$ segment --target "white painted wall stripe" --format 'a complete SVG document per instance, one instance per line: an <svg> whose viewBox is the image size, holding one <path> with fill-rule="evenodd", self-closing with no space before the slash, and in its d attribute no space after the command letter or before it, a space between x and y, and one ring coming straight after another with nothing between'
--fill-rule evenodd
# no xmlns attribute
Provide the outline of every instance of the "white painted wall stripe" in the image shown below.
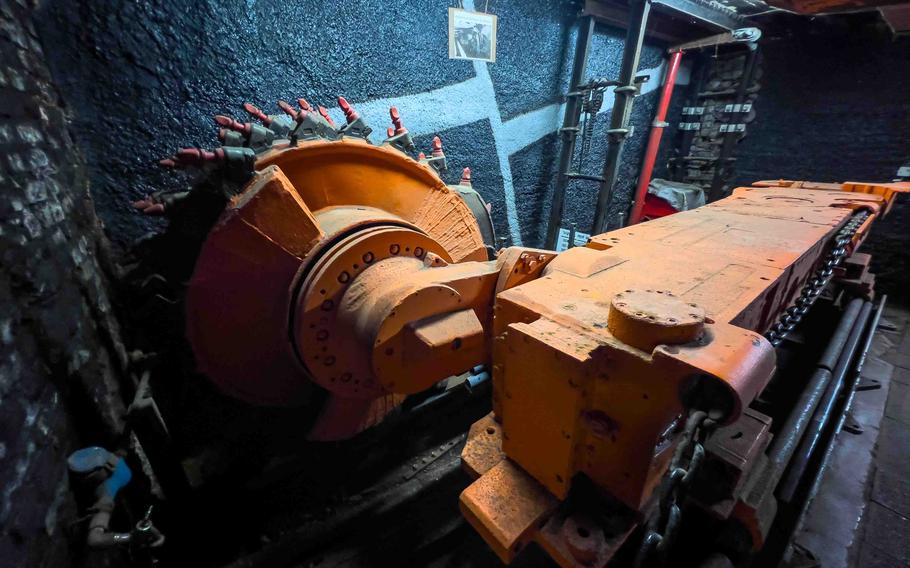
<svg viewBox="0 0 910 568"><path fill-rule="evenodd" d="M356 103L356 109L373 128L372 141L379 144L385 137L386 126L391 125L388 110L390 106L398 106L405 125L414 136L433 134L481 120L489 120L491 127L503 182L505 213L512 244L522 245L521 225L516 208L516 199L509 157L513 154L560 128L565 110L565 103L554 103L503 121L496 99L495 90L485 62L474 61L475 77L459 83L412 95L371 100ZM658 89L662 81L665 66L661 65L639 71L639 75L650 74L650 80L642 85L641 94L647 94ZM611 111L615 101L613 90L606 92L600 114ZM682 66L676 84L683 85L689 82L688 67ZM343 114L336 106L329 110L338 124L344 123ZM473 0L464 0L464 9L473 10Z"/></svg>

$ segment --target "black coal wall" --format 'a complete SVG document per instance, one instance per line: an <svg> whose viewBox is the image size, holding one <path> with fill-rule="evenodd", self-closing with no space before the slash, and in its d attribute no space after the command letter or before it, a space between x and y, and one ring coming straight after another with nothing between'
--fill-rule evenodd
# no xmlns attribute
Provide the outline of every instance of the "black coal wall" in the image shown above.
<svg viewBox="0 0 910 568"><path fill-rule="evenodd" d="M0 0L0 147L0 567L84 565L70 554L69 542L86 524L78 523L68 481L66 456L81 445L112 443L122 427L125 413L121 387L130 387L122 373L126 360L108 291L106 250L88 193L83 162L69 131L67 118L45 62L45 51L30 17L30 3Z"/></svg>
<svg viewBox="0 0 910 568"><path fill-rule="evenodd" d="M828 182L851 181L891 181L901 165L910 161L910 38L894 39L873 14L868 17L836 17L782 21L762 41L764 71L760 95L756 104L758 119L750 125L748 135L736 149L738 185L747 185L755 180L780 178ZM873 254L880 290L888 292L897 300L910 301L910 206L903 205L877 225L864 250Z"/></svg>
<svg viewBox="0 0 910 568"><path fill-rule="evenodd" d="M115 244L125 246L157 225L131 211L130 201L154 191L179 187L186 179L156 167L157 161L184 146L211 147L215 142L214 113L244 117L239 105L248 100L274 113L275 100L302 97L332 108L336 95L343 95L369 118L376 132L385 132L388 104L402 104L404 122L426 148L434 133L442 136L450 161L449 183L458 181L462 167L471 166L475 186L492 204L497 231L527 245L541 245L558 146L555 133L563 118L559 107L571 68L578 4L567 0L501 0L477 5L499 15L496 64L451 60L447 56L447 4L429 0L365 0L350 2L251 0L200 1L190 4L162 1L127 3L101 0L88 3L47 0L40 11L40 32L53 47L49 52L54 74L75 117L74 130L85 153L98 212ZM637 134L631 139L619 184L615 213L625 209L641 156L657 95L664 46L648 43L640 67L652 76L632 115ZM617 77L625 31L598 27L589 64L589 77ZM586 229L592 221L596 184L580 182L570 189L566 220ZM607 111L599 116L594 140L586 161L586 173L599 174L603 161Z"/></svg>

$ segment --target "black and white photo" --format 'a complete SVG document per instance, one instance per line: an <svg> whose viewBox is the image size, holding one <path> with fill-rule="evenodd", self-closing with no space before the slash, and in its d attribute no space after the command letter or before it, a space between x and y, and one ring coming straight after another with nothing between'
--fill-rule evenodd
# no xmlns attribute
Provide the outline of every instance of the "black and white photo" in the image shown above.
<svg viewBox="0 0 910 568"><path fill-rule="evenodd" d="M497 17L496 15L453 8L449 8L449 57L455 59L463 59L495 62L496 46Z"/></svg>

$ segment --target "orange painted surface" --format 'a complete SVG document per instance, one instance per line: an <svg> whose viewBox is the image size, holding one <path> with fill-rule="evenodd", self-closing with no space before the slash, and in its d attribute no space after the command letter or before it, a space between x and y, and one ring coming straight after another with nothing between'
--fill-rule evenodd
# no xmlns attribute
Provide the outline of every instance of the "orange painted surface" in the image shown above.
<svg viewBox="0 0 910 568"><path fill-rule="evenodd" d="M739 188L730 197L707 206L597 236L585 247L569 249L548 264L541 277L499 293L495 307L493 359L494 413L502 428L502 449L507 459L561 500L567 497L575 476L582 473L632 511L644 510L666 470L695 380L711 387L708 407L729 423L763 390L775 368L775 351L762 335L797 295L828 250L833 236L857 208L867 208L877 215L887 210L896 192L910 189L898 184L813 184L805 182L762 182L763 188ZM461 499L471 501L472 522L488 540L515 520L486 514L468 489ZM854 239L854 248L864 239L872 222L871 217ZM485 446L469 441L472 462L484 462L475 454ZM499 498L508 500L516 488L502 486ZM484 498L487 503L496 489L487 484ZM577 564L563 555L555 558L563 565ZM510 542L491 543L500 551Z"/></svg>
<svg viewBox="0 0 910 568"><path fill-rule="evenodd" d="M260 156L255 175L225 210L202 247L187 295L187 334L199 368L226 393L255 404L294 405L310 401L321 389L330 393L310 435L314 439L345 439L377 423L410 393L429 387L436 379L429 373L418 374L428 361L394 383L385 378L394 370L377 366L374 354L380 348L384 364L406 357L401 346L410 329L404 324L444 312L460 302L482 304L477 317L489 321L497 273L485 263L487 254L477 222L458 192L447 187L433 168L387 146L373 146L360 139L345 138L332 141L306 141L292 148L277 145ZM409 259L421 267L426 259L449 263L466 274L489 274L485 286L465 284L456 289L453 306L439 304L422 307L417 282L427 283L447 272L416 271L385 282L384 303L373 305L365 323L343 318L357 309L350 307L383 292L360 277L365 273L379 274L384 259ZM459 372L474 366L487 347L480 321L473 326L462 316L463 336L453 335L465 343L462 358L472 358ZM445 333L423 326L423 336L438 342ZM410 275L432 275L416 281L409 291L400 287ZM398 327L387 315L401 309ZM377 332L388 334L375 346Z"/></svg>

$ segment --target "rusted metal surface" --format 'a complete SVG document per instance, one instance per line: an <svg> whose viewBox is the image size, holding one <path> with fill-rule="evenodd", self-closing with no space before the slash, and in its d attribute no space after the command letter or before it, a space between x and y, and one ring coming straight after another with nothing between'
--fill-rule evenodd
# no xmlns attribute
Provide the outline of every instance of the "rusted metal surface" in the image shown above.
<svg viewBox="0 0 910 568"><path fill-rule="evenodd" d="M695 341L704 333L705 311L696 304L683 302L669 291L659 290L643 290L627 289L614 296L611 302L608 315L608 327L613 336L625 343L638 349L650 351L660 344L673 345Z"/></svg>
<svg viewBox="0 0 910 568"><path fill-rule="evenodd" d="M705 446L706 454L706 462L703 468L704 473L693 490L693 498L719 518L728 518L740 496L748 476L767 447L771 439L770 430L771 418L752 409L746 409L737 421L716 431L709 437Z"/></svg>
<svg viewBox="0 0 910 568"><path fill-rule="evenodd" d="M473 478L478 478L504 459L505 455L502 451L501 425L495 421L492 412L482 419L474 423L469 430L466 442L461 454L462 465L466 472Z"/></svg>
<svg viewBox="0 0 910 568"><path fill-rule="evenodd" d="M875 275L870 272L871 255L863 253L854 252L852 255L844 260L840 275L838 277L838 283L851 293L854 296L872 300L874 295L875 281Z"/></svg>
<svg viewBox="0 0 910 568"><path fill-rule="evenodd" d="M510 562L514 557L533 537L540 522L557 508L559 501L531 476L508 459L504 459L466 489L460 496L460 504L463 514L503 562Z"/></svg>
<svg viewBox="0 0 910 568"><path fill-rule="evenodd" d="M612 558L638 525L630 511L616 508L604 508L596 518L589 514L577 512L561 514L557 511L535 535L534 539L562 568L572 568L580 566L603 566ZM608 524L602 519L609 519Z"/></svg>
<svg viewBox="0 0 910 568"><path fill-rule="evenodd" d="M734 506L732 516L742 527L749 538L748 544L753 551L760 550L764 545L777 511L778 505L774 495L775 488L782 472L778 468L763 452L749 473L741 494Z"/></svg>
<svg viewBox="0 0 910 568"><path fill-rule="evenodd" d="M500 272L496 288L496 293L500 292L538 278L547 264L556 257L556 253L552 251L514 247L501 250L497 260Z"/></svg>

